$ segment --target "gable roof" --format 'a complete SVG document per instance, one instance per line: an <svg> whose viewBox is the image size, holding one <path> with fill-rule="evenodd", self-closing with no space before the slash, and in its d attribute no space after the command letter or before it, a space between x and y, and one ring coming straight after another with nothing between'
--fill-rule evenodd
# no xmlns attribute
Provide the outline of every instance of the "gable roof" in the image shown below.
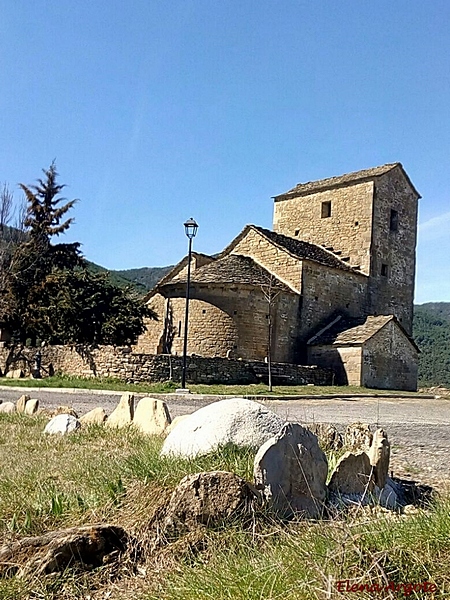
<svg viewBox="0 0 450 600"><path fill-rule="evenodd" d="M421 197L410 180L401 163L400 162L390 163L380 166L353 172L334 177L322 179L310 182L300 183L293 188L284 193L278 195L274 197L275 202L289 198L296 197L352 184L360 183L365 181L369 181L387 173L395 168L400 167L411 188L415 191L419 198Z"/></svg>
<svg viewBox="0 0 450 600"><path fill-rule="evenodd" d="M230 254L212 261L194 270L191 275L191 283L204 284L240 284L258 286L266 286L271 284L278 289L293 291L263 267L254 261L251 257L234 254ZM180 283L186 283L187 277L183 276L172 280L165 281L163 285L174 285Z"/></svg>
<svg viewBox="0 0 450 600"><path fill-rule="evenodd" d="M414 347L419 350L413 339L408 335L394 315L380 315L378 316L369 316L363 321L360 319L336 318L332 321L314 336L308 340L308 345L313 346L319 345L348 346L362 345L377 333L390 322L394 321Z"/></svg>
<svg viewBox="0 0 450 600"><path fill-rule="evenodd" d="M360 271L353 268L334 253L318 245L312 243L297 239L254 225L246 225L239 235L220 253L219 258L223 257L230 254L234 246L246 236L249 231L253 230L257 232L277 247L287 252L292 256L300 260L308 260L330 267L353 272L365 276Z"/></svg>

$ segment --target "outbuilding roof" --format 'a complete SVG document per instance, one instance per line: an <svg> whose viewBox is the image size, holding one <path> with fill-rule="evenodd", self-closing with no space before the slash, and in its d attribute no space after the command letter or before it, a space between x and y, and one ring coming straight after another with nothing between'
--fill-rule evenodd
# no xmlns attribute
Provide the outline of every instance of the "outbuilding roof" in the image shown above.
<svg viewBox="0 0 450 600"><path fill-rule="evenodd" d="M349 346L353 346L362 345L382 329L386 325L393 320L415 348L418 349L414 341L405 331L394 315L380 315L378 316L368 316L364 320L358 319L350 319L342 317L337 317L314 336L308 340L308 345L314 346L318 345Z"/></svg>

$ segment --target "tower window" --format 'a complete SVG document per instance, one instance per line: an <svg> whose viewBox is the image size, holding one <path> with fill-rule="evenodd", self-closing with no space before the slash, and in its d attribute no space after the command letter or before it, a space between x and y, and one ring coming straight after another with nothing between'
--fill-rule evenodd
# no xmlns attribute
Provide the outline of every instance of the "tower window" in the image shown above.
<svg viewBox="0 0 450 600"><path fill-rule="evenodd" d="M390 214L390 231L398 231L398 211L391 209Z"/></svg>
<svg viewBox="0 0 450 600"><path fill-rule="evenodd" d="M381 275L387 277L388 275L388 265L383 263L381 266Z"/></svg>
<svg viewBox="0 0 450 600"><path fill-rule="evenodd" d="M321 209L321 218L327 218L331 216L331 201L324 201L326 202L322 202Z"/></svg>

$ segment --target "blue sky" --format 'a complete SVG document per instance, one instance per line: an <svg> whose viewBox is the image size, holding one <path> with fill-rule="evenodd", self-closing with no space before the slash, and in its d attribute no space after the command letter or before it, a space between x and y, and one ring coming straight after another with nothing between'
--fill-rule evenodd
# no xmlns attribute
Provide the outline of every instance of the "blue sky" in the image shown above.
<svg viewBox="0 0 450 600"><path fill-rule="evenodd" d="M400 160L421 195L416 302L450 301L450 1L376 0L238 0L51 0L0 0L0 181L9 182L19 196L17 182L32 183L55 157L67 197L80 199L73 212L76 222L66 237L82 242L85 256L110 269L168 265L178 261L188 249L182 223L192 215L200 225L194 248L205 253L219 252L248 222L271 228L273 196L303 182Z"/></svg>

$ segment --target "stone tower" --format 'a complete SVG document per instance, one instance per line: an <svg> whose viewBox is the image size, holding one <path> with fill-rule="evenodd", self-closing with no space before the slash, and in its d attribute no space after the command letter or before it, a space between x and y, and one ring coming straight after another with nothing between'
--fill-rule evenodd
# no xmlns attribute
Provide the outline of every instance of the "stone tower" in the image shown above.
<svg viewBox="0 0 450 600"><path fill-rule="evenodd" d="M412 331L418 200L420 196L399 162L344 175L298 185L287 192L275 197L273 227L275 232L322 246L337 255L355 269L368 276L365 315L395 315L410 335Z"/></svg>

